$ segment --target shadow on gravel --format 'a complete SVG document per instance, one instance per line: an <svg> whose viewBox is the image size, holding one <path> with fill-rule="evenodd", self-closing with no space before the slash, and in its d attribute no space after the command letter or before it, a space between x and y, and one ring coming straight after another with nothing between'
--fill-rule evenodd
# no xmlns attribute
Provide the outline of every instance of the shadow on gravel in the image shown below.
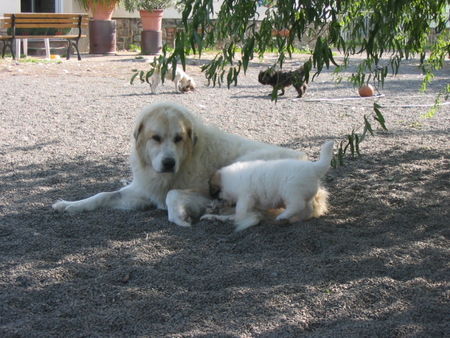
<svg viewBox="0 0 450 338"><path fill-rule="evenodd" d="M432 137L445 136L450 134L450 128L443 130L423 130L411 128L407 129L390 129L387 131L380 130L374 131L376 135L370 137L360 145L364 148L365 142L370 143L372 142L376 144L377 142L377 137L381 137L385 139L394 139L400 136L413 136ZM316 146L320 147L326 140L335 140L336 142L344 140L344 135L329 135L325 136L319 135L321 136L312 136L298 137L294 138L288 142L278 144L279 146L286 147L294 149L307 149L312 146Z"/></svg>
<svg viewBox="0 0 450 338"><path fill-rule="evenodd" d="M76 160L18 167L13 173L0 170L1 194L10 196L17 207L2 206L2 226L11 232L0 237L1 263L3 271L9 270L8 279L3 280L0 302L0 334L5 335L53 334L90 335L163 335L203 332L216 335L257 334L252 327L266 328L262 336L286 336L311 333L321 335L358 333L358 335L390 335L393 331L405 334L420 327L429 335L445 333L445 285L449 278L447 264L450 257L446 243L450 236L447 224L449 207L446 192L449 188L449 172L443 160L448 154L433 150L395 148L379 152L375 157L357 159L347 166L333 170L326 184L331 194L331 211L327 216L300 224L285 226L266 223L240 233L233 233L231 224L202 222L187 229L170 224L164 211L157 210L135 211L100 210L73 215L55 213L50 207L57 198L76 199L87 197L95 193L120 188L120 179L128 176L126 158L104 158L97 161Z"/></svg>

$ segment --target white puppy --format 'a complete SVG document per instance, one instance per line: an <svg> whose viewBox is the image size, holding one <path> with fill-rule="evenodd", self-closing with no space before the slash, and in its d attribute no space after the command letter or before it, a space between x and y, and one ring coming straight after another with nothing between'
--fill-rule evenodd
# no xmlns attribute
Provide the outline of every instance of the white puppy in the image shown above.
<svg viewBox="0 0 450 338"><path fill-rule="evenodd" d="M259 223L263 217L263 211L268 209L284 207L284 211L275 218L279 221L286 220L294 222L317 216L313 213L313 197L318 193L321 179L329 169L333 154L333 141L327 141L321 148L319 161L314 162L292 159L285 159L264 161L260 160L234 163L218 170L212 178L210 184L211 194L232 203L236 202L236 210L234 215L218 215L206 214L200 219L234 220L237 232Z"/></svg>
<svg viewBox="0 0 450 338"><path fill-rule="evenodd" d="M171 67L169 67L165 75L165 79L173 81L175 85L175 91L183 93L189 91L195 90L195 83L193 79L183 71L181 67L177 65L175 76ZM152 93L156 93L156 89L159 84L161 80L160 70L159 72L156 68L150 79L150 85Z"/></svg>

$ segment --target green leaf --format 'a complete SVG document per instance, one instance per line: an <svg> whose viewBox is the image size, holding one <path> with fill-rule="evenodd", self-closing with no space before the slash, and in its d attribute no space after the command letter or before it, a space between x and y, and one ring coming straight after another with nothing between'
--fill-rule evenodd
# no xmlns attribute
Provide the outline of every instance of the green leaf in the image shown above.
<svg viewBox="0 0 450 338"><path fill-rule="evenodd" d="M369 132L372 136L374 135L371 125L366 116L365 114L364 116L364 126L365 130L369 131Z"/></svg>
<svg viewBox="0 0 450 338"><path fill-rule="evenodd" d="M376 115L375 115L374 119L379 122L379 123L383 129L387 131L388 130L385 124L385 120L383 115L380 110L381 106L376 103L374 103L374 110Z"/></svg>
<svg viewBox="0 0 450 338"><path fill-rule="evenodd" d="M132 76L130 80L130 81L131 86L134 82L134 81L139 74L139 72L135 72Z"/></svg>

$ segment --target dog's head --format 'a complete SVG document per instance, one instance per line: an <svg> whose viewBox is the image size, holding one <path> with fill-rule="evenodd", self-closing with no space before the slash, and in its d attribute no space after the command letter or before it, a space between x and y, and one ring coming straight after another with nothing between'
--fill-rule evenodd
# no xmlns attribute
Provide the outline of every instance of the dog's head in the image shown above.
<svg viewBox="0 0 450 338"><path fill-rule="evenodd" d="M181 92L183 92L194 91L196 86L194 80L190 77L186 75L180 79L179 88Z"/></svg>
<svg viewBox="0 0 450 338"><path fill-rule="evenodd" d="M187 109L181 106L171 103L159 103L147 107L142 111L137 120L136 126L133 134L134 138L135 151L140 163L142 167L150 166L158 173L177 173L182 165L192 154L196 141L196 137L194 133L194 119Z"/></svg>
<svg viewBox="0 0 450 338"><path fill-rule="evenodd" d="M209 192L211 197L214 198L219 198L222 189L221 178L220 170L218 171L216 171L214 175L210 178L209 183Z"/></svg>
<svg viewBox="0 0 450 338"><path fill-rule="evenodd" d="M276 73L276 72L273 68L269 68L269 69L262 71L261 70L258 76L258 80L261 84L266 85L271 84L275 81L273 79Z"/></svg>

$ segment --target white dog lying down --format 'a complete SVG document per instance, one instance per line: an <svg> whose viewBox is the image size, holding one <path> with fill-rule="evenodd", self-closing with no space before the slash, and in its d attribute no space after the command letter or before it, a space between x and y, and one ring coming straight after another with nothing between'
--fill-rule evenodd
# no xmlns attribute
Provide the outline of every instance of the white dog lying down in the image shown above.
<svg viewBox="0 0 450 338"><path fill-rule="evenodd" d="M285 207L284 211L276 217L276 221L288 220L294 222L307 219L315 216L313 210L313 199L320 187L320 180L329 169L333 154L333 141L328 141L323 144L320 153L320 159L316 162L288 159L265 161L261 160L235 163L218 170L211 180L210 184L211 194L232 203L236 202L236 210L234 215L219 215L205 214L201 219L235 220L237 232L259 223L263 217L262 212L268 209Z"/></svg>
<svg viewBox="0 0 450 338"><path fill-rule="evenodd" d="M144 108L137 118L132 137L131 157L130 162L133 178L131 183L116 191L98 193L90 197L76 201L60 200L53 204L53 209L73 213L104 208L127 209L127 210L154 207L168 210L170 220L181 226L186 226L203 214L210 202L209 193L209 179L219 169L237 161L266 160L288 158L307 159L304 153L290 149L254 141L235 135L224 132L212 126L205 124L185 107L170 102L153 104ZM319 216L326 210L327 202L326 190L320 189L314 199L314 212Z"/></svg>
<svg viewBox="0 0 450 338"><path fill-rule="evenodd" d="M173 81L175 85L175 91L183 93L189 91L195 91L195 83L193 79L182 70L181 66L177 66L175 76L173 76L173 72L171 67L169 67L165 75L165 79ZM150 87L152 93L156 93L156 89L159 84L161 80L161 74L156 68L155 71L150 78Z"/></svg>

